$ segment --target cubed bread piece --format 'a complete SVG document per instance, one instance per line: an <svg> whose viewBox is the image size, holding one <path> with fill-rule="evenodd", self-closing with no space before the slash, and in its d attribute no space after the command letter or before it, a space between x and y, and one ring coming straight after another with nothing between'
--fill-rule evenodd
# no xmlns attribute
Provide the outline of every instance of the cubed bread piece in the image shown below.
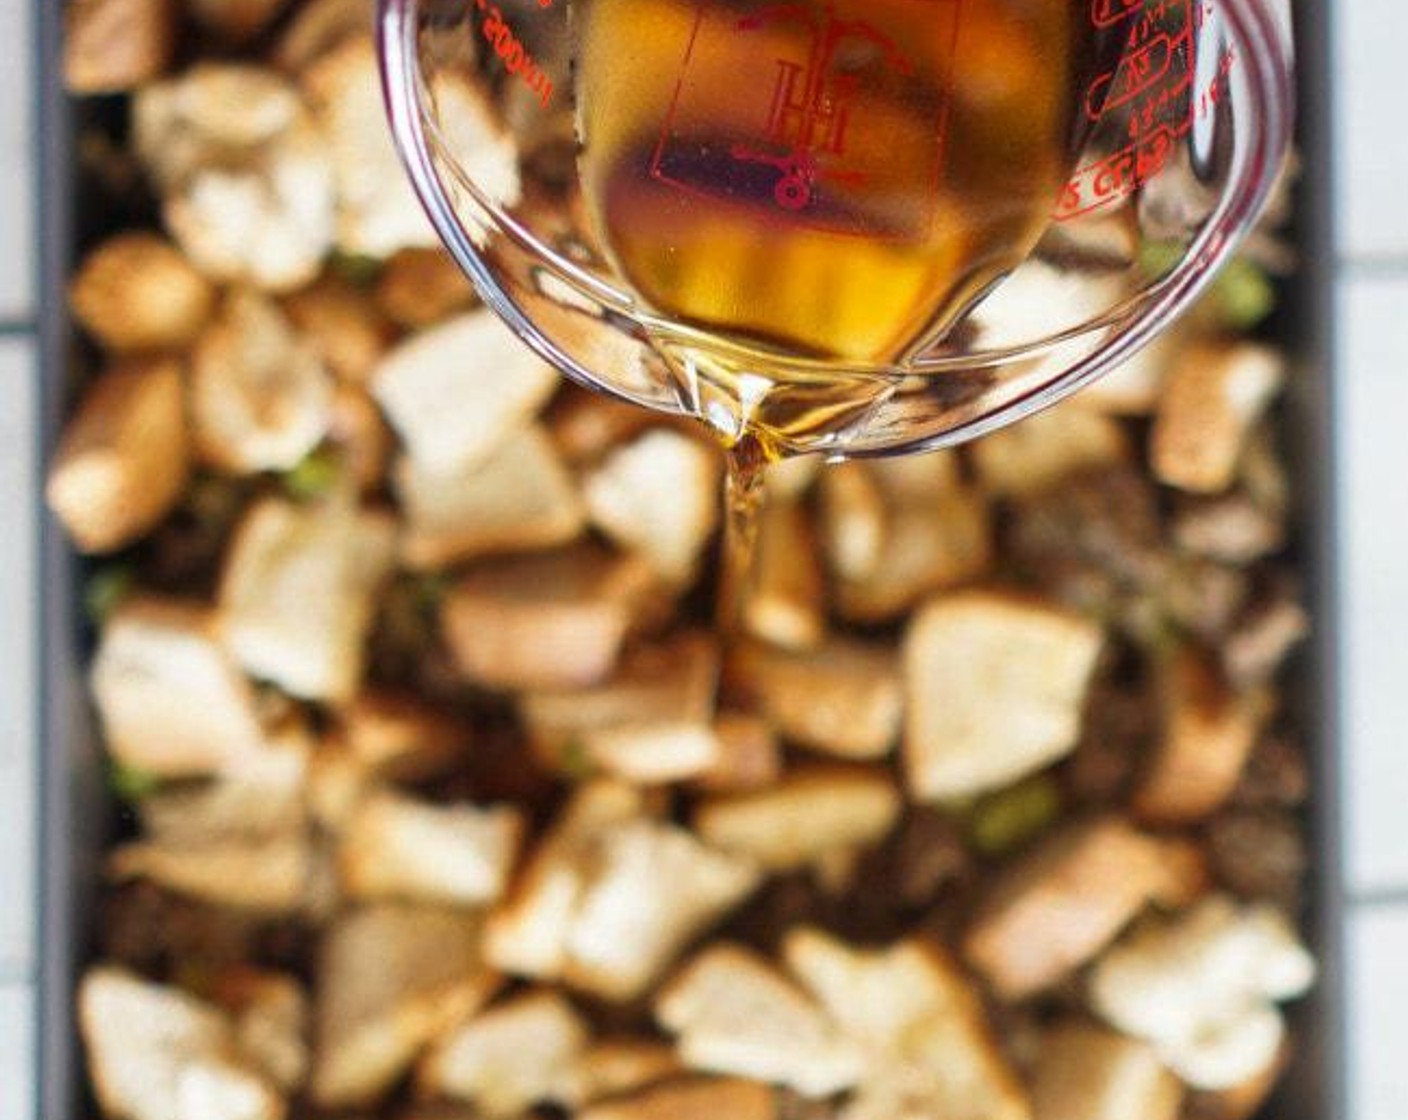
<svg viewBox="0 0 1408 1120"><path fill-rule="evenodd" d="M315 61L350 39L365 37L375 32L375 8L372 0L306 0L295 8L271 53L271 61L287 74L296 75L306 72Z"/></svg>
<svg viewBox="0 0 1408 1120"><path fill-rule="evenodd" d="M703 548L714 531L718 518L719 467L717 455L696 439L667 428L654 428L613 451L584 478L583 491L592 522L622 547L639 551L665 580L683 584L692 577Z"/></svg>
<svg viewBox="0 0 1408 1120"><path fill-rule="evenodd" d="M1129 441L1118 420L1085 407L1080 398L1074 398L1032 417L974 442L971 450L981 481L990 494L1020 498L1030 497L1065 480L1078 471L1128 462L1130 454Z"/></svg>
<svg viewBox="0 0 1408 1120"><path fill-rule="evenodd" d="M700 836L719 849L746 856L770 872L788 871L814 864L830 854L875 846L892 830L900 814L902 798L887 774L879 769L812 768L791 772L772 788L706 799L696 810L693 823Z"/></svg>
<svg viewBox="0 0 1408 1120"><path fill-rule="evenodd" d="M405 340L386 355L373 372L371 388L419 469L434 473L448 473L487 460L499 446L519 438L524 427L546 401L558 383L557 375L542 359L524 345L501 320L488 309L482 308L459 315Z"/></svg>
<svg viewBox="0 0 1408 1120"><path fill-rule="evenodd" d="M375 45L370 34L352 37L321 53L302 75L302 84L332 159L337 197L337 244L343 252L382 258L408 246L429 247L436 245L436 235L414 193L388 131ZM500 123L488 95L455 74L436 82L437 117L447 146L476 185L498 204L507 207L517 203L520 191L516 149L511 136Z"/></svg>
<svg viewBox="0 0 1408 1120"><path fill-rule="evenodd" d="M1210 1090L1231 1089L1257 1076L1279 1058L1285 1027L1275 1003L1301 996L1313 982L1316 965L1283 916L1266 905L1239 906L1226 896L1212 896L1180 915L1151 920L1110 951L1097 963L1090 980L1090 1000L1096 1012L1118 1030L1151 1042L1164 1062L1191 1087Z"/></svg>
<svg viewBox="0 0 1408 1120"><path fill-rule="evenodd" d="M581 786L539 843L516 880L509 896L493 909L486 926L486 956L494 966L507 972L541 978L559 977L567 961L567 936L587 878L587 862L603 835L613 827L637 817L643 810L642 794L633 787L610 781L594 781Z"/></svg>
<svg viewBox="0 0 1408 1120"><path fill-rule="evenodd" d="M198 846L139 841L121 845L112 852L108 861L109 873L116 879L144 878L175 893L215 905L265 914L290 914L300 909L308 899L312 866L312 852L306 835L285 835L262 840L224 841Z"/></svg>
<svg viewBox="0 0 1408 1120"><path fill-rule="evenodd" d="M705 723L683 720L625 724L594 729L579 740L587 762L610 775L641 785L667 784L712 773L722 760L723 748L715 728Z"/></svg>
<svg viewBox="0 0 1408 1120"><path fill-rule="evenodd" d="M483 1005L498 987L499 977L485 964L481 950L482 919L471 913L424 907L381 905L352 911L336 918L324 935L318 968L315 1057L310 1096L321 1109L374 1106L408 1068L426 1044Z"/></svg>
<svg viewBox="0 0 1408 1120"><path fill-rule="evenodd" d="M898 663L893 651L887 647L840 638L827 641L813 650L792 652L756 644L741 646L730 659L729 677L756 696L761 709L783 738L815 751L847 759L873 759L890 754L899 733L905 703Z"/></svg>
<svg viewBox="0 0 1408 1120"><path fill-rule="evenodd" d="M579 1120L745 1120L778 1120L779 1112L775 1091L771 1087L743 1079L707 1079L699 1078L667 1082L632 1095L601 1101L579 1112Z"/></svg>
<svg viewBox="0 0 1408 1120"><path fill-rule="evenodd" d="M132 109L133 143L162 199L165 224L192 262L211 280L248 285L267 291L290 291L314 279L332 242L334 198L331 160L295 87L270 70L255 66L208 62L195 66L177 78L151 83L138 90Z"/></svg>
<svg viewBox="0 0 1408 1120"><path fill-rule="evenodd" d="M840 580L863 581L876 573L885 557L889 515L884 491L869 462L851 461L838 464L823 472L819 487L824 543L831 571Z"/></svg>
<svg viewBox="0 0 1408 1120"><path fill-rule="evenodd" d="M588 467L598 462L617 445L627 442L661 421L655 414L627 401L590 391L571 383L565 383L545 417L545 423L559 451L575 469Z"/></svg>
<svg viewBox="0 0 1408 1120"><path fill-rule="evenodd" d="M625 1037L609 1037L590 1044L578 1057L573 1069L571 1099L585 1104L634 1092L682 1073L683 1068L674 1046L652 1039Z"/></svg>
<svg viewBox="0 0 1408 1120"><path fill-rule="evenodd" d="M1000 787L1042 768L1071 751L1077 742L1085 693L1103 642L1098 624L1055 607L999 593L964 592L933 598L911 619L904 641L905 684L908 698L903 757L911 795L922 801L934 801L967 796Z"/></svg>
<svg viewBox="0 0 1408 1120"><path fill-rule="evenodd" d="M386 792L367 798L354 810L342 836L339 863L342 881L349 897L358 900L398 899L466 906L489 904L503 895L525 826L521 812L506 806L484 807L464 804L436 805Z"/></svg>
<svg viewBox="0 0 1408 1120"><path fill-rule="evenodd" d="M236 1044L241 1052L283 1092L298 1092L305 1082L310 1062L309 1043L309 1001L302 985L290 975L243 965L234 967L216 976L213 997L232 1016Z"/></svg>
<svg viewBox="0 0 1408 1120"><path fill-rule="evenodd" d="M186 0L186 7L200 25L228 41L238 43L248 42L270 26L287 4L289 0Z"/></svg>
<svg viewBox="0 0 1408 1120"><path fill-rule="evenodd" d="M1077 822L1044 839L1036 849L1005 870L992 882L963 940L964 955L1003 999L1020 1000L1050 986L1098 954L1144 907L1166 882L1158 841L1139 832L1117 816Z"/></svg>
<svg viewBox="0 0 1408 1120"><path fill-rule="evenodd" d="M311 285L292 293L283 300L284 310L308 340L314 345L325 364L341 381L363 386L394 340L395 330L368 292L329 271Z"/></svg>
<svg viewBox="0 0 1408 1120"><path fill-rule="evenodd" d="M800 502L768 499L759 515L753 567L743 603L745 627L751 635L786 649L811 648L821 641L825 628L825 588L816 536L808 514Z"/></svg>
<svg viewBox="0 0 1408 1120"><path fill-rule="evenodd" d="M121 604L104 627L91 671L91 687L109 752L123 764L161 777L207 774L253 756L264 748L264 734L257 719L253 690L218 639L212 613L200 606L140 597Z"/></svg>
<svg viewBox="0 0 1408 1120"><path fill-rule="evenodd" d="M145 981L118 967L100 966L87 971L78 992L78 1017L95 1094L105 1115L133 1120L281 1120L286 1114L287 1104L274 1087L237 1049L231 1020L216 1008L177 989Z"/></svg>
<svg viewBox="0 0 1408 1120"><path fill-rule="evenodd" d="M329 450L334 466L333 486L345 479L363 496L377 497L385 486L394 450L394 438L380 409L364 389L357 385L339 384L334 391L328 434L332 446ZM299 467L295 467L293 475L284 481L297 487Z"/></svg>
<svg viewBox="0 0 1408 1120"><path fill-rule="evenodd" d="M816 929L794 929L785 939L783 954L787 966L813 994L843 1031L865 1050L869 1065L860 1088L840 1113L847 1120L885 1120L900 1116L941 1116L948 1120L1030 1120L1031 1112L1020 1083L991 1036L980 1002L961 972L938 945L920 937L878 949L856 949Z"/></svg>
<svg viewBox="0 0 1408 1120"><path fill-rule="evenodd" d="M415 330L425 328L472 303L475 297L474 290L465 273L444 248L405 248L388 259L378 279L375 290L376 303L383 313L402 327Z"/></svg>
<svg viewBox="0 0 1408 1120"><path fill-rule="evenodd" d="M701 1072L735 1075L786 1086L808 1097L825 1097L854 1086L864 1071L863 1053L856 1042L843 1036L815 1002L750 950L721 943L699 954L667 984L655 1001L656 1018L662 1028L675 1036L683 1065Z"/></svg>
<svg viewBox="0 0 1408 1120"><path fill-rule="evenodd" d="M1161 660L1158 670L1163 724L1152 747L1145 772L1133 795L1132 807L1139 817L1158 824L1186 824L1207 818L1233 793L1261 729L1263 706L1256 693L1236 692L1223 681L1207 655L1190 647L1182 647Z"/></svg>
<svg viewBox="0 0 1408 1120"><path fill-rule="evenodd" d="M571 922L566 943L567 965L564 978L571 984L608 1000L627 1001L641 996L691 940L743 901L757 886L761 877L752 862L711 849L683 828L641 818L607 829L601 838Z"/></svg>
<svg viewBox="0 0 1408 1120"><path fill-rule="evenodd" d="M585 529L585 510L574 481L543 432L534 425L510 435L485 461L443 472L424 469L408 456L395 469L395 480L405 519L401 550L403 561L415 568L435 568L485 555L553 547L573 541Z"/></svg>
<svg viewBox="0 0 1408 1120"><path fill-rule="evenodd" d="M390 572L394 557L394 527L385 515L351 508L338 500L305 507L268 497L247 511L229 551L219 591L220 625L233 652L252 675L275 682L291 694L311 699L350 700L360 685L376 593Z"/></svg>
<svg viewBox="0 0 1408 1120"><path fill-rule="evenodd" d="M638 613L637 606L654 580L649 568L637 557L612 554L593 544L554 552L490 561L469 572L444 599L441 618L445 641L465 677L479 686L504 690L584 687L604 679L615 666L622 642Z"/></svg>
<svg viewBox="0 0 1408 1120"><path fill-rule="evenodd" d="M717 752L713 764L697 778L698 788L717 793L741 792L764 789L772 785L782 773L782 754L772 726L766 719L750 713L727 711L718 713L712 728Z"/></svg>
<svg viewBox="0 0 1408 1120"><path fill-rule="evenodd" d="M474 736L470 725L458 715L435 706L415 694L379 690L361 692L350 704L338 712L337 739L372 776L392 781L416 782L442 774L462 759Z"/></svg>
<svg viewBox="0 0 1408 1120"><path fill-rule="evenodd" d="M194 352L191 383L191 408L197 449L203 459L218 470L238 474L288 469L296 465L325 438L331 425L335 384L313 344L299 336L276 303L253 291L235 289L226 298L216 318L203 333Z"/></svg>
<svg viewBox="0 0 1408 1120"><path fill-rule="evenodd" d="M128 92L162 75L172 60L177 36L177 0L72 0L66 5L63 64L64 85L72 93L82 95Z"/></svg>
<svg viewBox="0 0 1408 1120"><path fill-rule="evenodd" d="M155 528L178 502L189 475L190 449L182 369L175 360L127 360L103 373L86 391L73 418L68 422L49 473L46 494L47 502L82 552L107 553L125 547Z"/></svg>
<svg viewBox="0 0 1408 1120"><path fill-rule="evenodd" d="M1087 408L1122 417L1145 417L1152 413L1157 406L1162 388L1173 360L1181 348L1187 344L1186 336L1176 325L1125 359L1116 367L1081 390L1081 400Z"/></svg>
<svg viewBox="0 0 1408 1120"><path fill-rule="evenodd" d="M1235 479L1237 464L1252 427L1281 386L1284 375L1282 356L1270 348L1247 342L1231 342L1187 347L1180 355L1163 390L1152 427L1150 454L1152 471L1160 481L1183 490L1212 494L1227 489Z"/></svg>
<svg viewBox="0 0 1408 1120"><path fill-rule="evenodd" d="M109 351L118 352L175 349L189 344L197 335L214 307L214 287L171 243L153 232L133 230L118 234L104 241L86 255L69 287L69 301L76 319Z"/></svg>
<svg viewBox="0 0 1408 1120"><path fill-rule="evenodd" d="M706 728L714 718L719 674L719 650L716 638L700 633L686 633L657 644L640 645L626 651L613 677L590 688L529 693L519 697L519 714L537 755L549 766L571 765L565 754L579 754L589 762L596 750L593 740L604 735L608 741L600 751L600 758L616 758L634 749L630 741L683 727Z"/></svg>
<svg viewBox="0 0 1408 1120"><path fill-rule="evenodd" d="M1033 1120L1178 1120L1183 1088L1149 1044L1077 1019L1058 1024L1044 1034L1033 1083Z"/></svg>
<svg viewBox="0 0 1408 1120"><path fill-rule="evenodd" d="M567 1000L555 990L529 990L476 1015L438 1039L418 1068L417 1081L424 1092L472 1102L483 1116L515 1117L540 1104L566 1104L572 1102L575 1067L588 1042L588 1026Z"/></svg>
<svg viewBox="0 0 1408 1120"><path fill-rule="evenodd" d="M146 839L178 849L242 842L261 841L298 833L308 822L306 796L312 744L309 734L299 726L269 737L265 748L233 759L204 784L181 783L171 788L160 788L142 798L137 808Z"/></svg>

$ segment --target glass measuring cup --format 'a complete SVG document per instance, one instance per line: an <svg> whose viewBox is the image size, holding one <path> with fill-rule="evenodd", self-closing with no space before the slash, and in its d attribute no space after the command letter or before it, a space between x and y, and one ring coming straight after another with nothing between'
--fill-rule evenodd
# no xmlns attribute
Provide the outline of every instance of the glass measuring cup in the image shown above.
<svg viewBox="0 0 1408 1120"><path fill-rule="evenodd" d="M1289 145L1292 96L1288 34L1267 0L380 0L379 26L386 97L396 143L433 224L484 300L530 346L576 382L648 407L700 416L730 445L752 434L772 457L815 450L836 458L942 448L1024 417L1113 369L1170 323L1200 292L1260 212Z"/></svg>

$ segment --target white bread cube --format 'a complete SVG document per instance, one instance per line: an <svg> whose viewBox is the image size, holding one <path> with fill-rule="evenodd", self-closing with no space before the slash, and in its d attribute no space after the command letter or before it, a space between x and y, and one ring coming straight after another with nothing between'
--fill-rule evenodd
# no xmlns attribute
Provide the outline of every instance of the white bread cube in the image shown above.
<svg viewBox="0 0 1408 1120"><path fill-rule="evenodd" d="M1250 342L1211 344L1186 348L1175 363L1161 396L1151 432L1150 462L1154 475L1167 485L1198 493L1216 493L1226 489L1234 482L1238 463L1253 426L1283 384L1285 362L1279 352Z"/></svg>
<svg viewBox="0 0 1408 1120"><path fill-rule="evenodd" d="M588 1025L562 995L550 989L529 990L482 1012L442 1036L418 1067L417 1081L423 1091L470 1102L486 1117L515 1117L542 1103L571 1103L576 1064L588 1045Z"/></svg>
<svg viewBox="0 0 1408 1120"><path fill-rule="evenodd" d="M350 39L366 36L375 32L374 5L367 0L308 0L296 7L271 52L271 61L282 71L295 75L306 72L314 62Z"/></svg>
<svg viewBox="0 0 1408 1120"><path fill-rule="evenodd" d="M1004 786L1053 762L1075 748L1085 693L1103 641L1099 625L1055 607L998 593L964 592L932 598L910 621L903 645L907 703L903 758L911 795L925 802L968 796Z"/></svg>
<svg viewBox="0 0 1408 1120"><path fill-rule="evenodd" d="M137 841L120 846L111 853L108 862L109 873L116 879L145 878L171 891L218 906L267 914L292 914L309 902L313 871L312 852L307 836L292 834L265 839L221 841L195 847L163 842Z"/></svg>
<svg viewBox="0 0 1408 1120"><path fill-rule="evenodd" d="M1044 1034L1033 1083L1034 1120L1178 1120L1183 1088L1147 1043L1089 1023L1073 1019L1059 1024Z"/></svg>
<svg viewBox="0 0 1408 1120"><path fill-rule="evenodd" d="M84 259L69 287L69 303L77 320L110 352L135 352L183 348L193 341L214 307L214 287L173 245L155 233L133 230L114 235L97 246Z"/></svg>
<svg viewBox="0 0 1408 1120"><path fill-rule="evenodd" d="M695 957L670 981L655 1000L656 1018L662 1028L676 1036L679 1056L686 1067L700 1072L735 1075L789 1087L807 1097L824 1097L852 1087L865 1069L862 1052L855 1042L844 1037L813 1000L754 953L735 945L717 944Z"/></svg>
<svg viewBox="0 0 1408 1120"><path fill-rule="evenodd" d="M499 690L572 688L594 684L607 676L615 666L622 643L653 580L648 567L636 557L614 555L592 544L564 550L487 562L470 571L449 593L442 606L442 627L447 645L466 678L481 686Z"/></svg>
<svg viewBox="0 0 1408 1120"><path fill-rule="evenodd" d="M177 504L188 477L191 456L182 368L173 359L134 360L106 370L85 392L74 417L67 423L46 484L46 500L80 550L89 553L112 552L135 541L157 526Z"/></svg>
<svg viewBox="0 0 1408 1120"><path fill-rule="evenodd" d="M302 1088L310 1066L309 1031L310 1007L307 995L300 983L288 975L240 964L221 974L214 981L214 998L232 1016L236 1043L240 1051L283 1092L294 1093Z"/></svg>
<svg viewBox="0 0 1408 1120"><path fill-rule="evenodd" d="M1119 421L1086 407L1079 396L974 442L970 450L983 486L990 494L1019 498L1031 497L1082 470L1127 462L1130 456L1129 441Z"/></svg>
<svg viewBox="0 0 1408 1120"><path fill-rule="evenodd" d="M315 1057L310 1096L320 1108L372 1107L410 1066L425 1044L484 1005L499 985L499 977L486 965L481 952L482 919L474 914L437 908L381 905L352 911L336 918L324 935L318 968Z"/></svg>
<svg viewBox="0 0 1408 1120"><path fill-rule="evenodd" d="M63 74L66 90L78 95L114 93L132 90L159 77L169 66L177 42L177 5L175 0L77 0L67 6L64 33Z"/></svg>
<svg viewBox="0 0 1408 1120"><path fill-rule="evenodd" d="M665 784L702 776L714 772L722 762L724 749L716 729L705 723L660 721L607 726L593 730L581 740L586 759L610 775L640 785Z"/></svg>
<svg viewBox="0 0 1408 1120"><path fill-rule="evenodd" d="M753 1081L728 1078L707 1079L699 1078L666 1082L632 1095L604 1100L578 1112L580 1120L744 1120L779 1120L780 1113L776 1094L772 1088Z"/></svg>
<svg viewBox="0 0 1408 1120"><path fill-rule="evenodd" d="M253 689L218 639L214 616L205 607L143 597L122 604L105 625L91 669L91 687L109 752L124 764L158 776L183 776L210 773L255 755L264 748L265 735L257 719Z"/></svg>
<svg viewBox="0 0 1408 1120"><path fill-rule="evenodd" d="M252 675L275 682L291 694L310 699L349 700L360 687L376 596L394 562L394 526L388 516L352 508L338 499L307 507L268 497L246 512L228 552L219 590L220 626L232 651Z"/></svg>
<svg viewBox="0 0 1408 1120"><path fill-rule="evenodd" d="M992 882L963 939L964 956L1002 998L1017 1001L1048 987L1097 955L1168 883L1161 845L1116 816L1108 816L1068 825L1004 871Z"/></svg>
<svg viewBox="0 0 1408 1120"><path fill-rule="evenodd" d="M747 857L769 872L789 871L817 863L832 854L875 846L892 830L901 812L901 797L886 773L878 769L845 769L837 767L793 771L771 788L706 799L694 813L694 826L702 838L719 849Z"/></svg>
<svg viewBox="0 0 1408 1120"><path fill-rule="evenodd" d="M717 525L720 470L717 455L697 440L667 428L654 428L614 450L584 478L583 491L593 524L623 548L639 551L665 581L682 584L692 578L701 553Z"/></svg>
<svg viewBox="0 0 1408 1120"><path fill-rule="evenodd" d="M776 782L782 771L782 753L771 724L761 717L750 713L726 711L718 714L713 726L713 736L717 752L714 763L698 777L698 788L709 792L730 793L764 789Z"/></svg>
<svg viewBox="0 0 1408 1120"><path fill-rule="evenodd" d="M789 650L811 648L821 641L825 628L825 588L816 536L808 515L800 502L768 499L759 515L753 569L743 603L744 623L749 634Z"/></svg>
<svg viewBox="0 0 1408 1120"><path fill-rule="evenodd" d="M485 461L448 471L433 471L419 466L414 458L402 458L393 475L404 518L401 551L403 562L416 569L437 568L482 556L564 545L578 537L586 525L585 509L574 481L543 431L534 425L509 435Z"/></svg>
<svg viewBox="0 0 1408 1120"><path fill-rule="evenodd" d="M138 1120L283 1120L288 1105L269 1080L238 1052L231 1019L216 1008L173 987L150 983L114 966L98 966L83 976L78 995L78 1021L87 1052L89 1069L98 1102L106 1115Z"/></svg>
<svg viewBox="0 0 1408 1120"><path fill-rule="evenodd" d="M524 345L492 311L480 307L411 336L387 353L371 374L371 389L418 468L431 473L448 473L485 461L502 444L517 437L557 387L558 376L542 359Z"/></svg>
<svg viewBox="0 0 1408 1120"><path fill-rule="evenodd" d="M876 572L884 555L889 515L885 493L869 462L850 461L835 465L822 472L819 488L825 546L830 568L837 578L844 580L864 580Z"/></svg>
<svg viewBox="0 0 1408 1120"><path fill-rule="evenodd" d="M504 893L526 823L520 811L506 806L484 807L465 804L439 806L383 791L362 801L354 810L343 832L339 857L341 880L350 899L364 901L395 899L464 906L490 904Z"/></svg>
<svg viewBox="0 0 1408 1120"><path fill-rule="evenodd" d="M730 677L757 696L760 708L784 739L818 752L847 759L875 759L889 754L898 736L905 704L897 658L889 647L836 638L808 651L787 651L756 644L740 647L729 665Z"/></svg>
<svg viewBox="0 0 1408 1120"><path fill-rule="evenodd" d="M328 435L333 417L334 381L310 340L300 337L276 303L253 291L239 290L229 293L214 321L204 331L194 351L191 381L191 409L197 450L203 459L220 471L237 474L290 469L299 463Z"/></svg>
<svg viewBox="0 0 1408 1120"><path fill-rule="evenodd" d="M682 1073L683 1068L673 1045L651 1039L628 1037L608 1037L592 1043L579 1055L573 1069L571 1099L586 1104L635 1092Z"/></svg>

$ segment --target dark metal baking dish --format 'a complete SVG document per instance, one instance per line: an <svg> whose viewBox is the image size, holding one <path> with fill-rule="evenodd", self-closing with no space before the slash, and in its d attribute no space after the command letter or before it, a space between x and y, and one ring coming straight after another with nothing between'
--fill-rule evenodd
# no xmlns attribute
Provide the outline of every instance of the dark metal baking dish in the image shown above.
<svg viewBox="0 0 1408 1120"><path fill-rule="evenodd" d="M1296 0L1301 98L1300 137L1305 164L1296 225L1303 264L1281 317L1295 372L1285 410L1300 503L1296 544L1315 622L1315 638L1300 658L1292 694L1313 760L1316 782L1309 826L1315 857L1307 930L1323 971L1314 995L1292 1013L1297 1042L1293 1064L1264 1120L1345 1120L1341 922L1344 908L1339 856L1335 657L1337 607L1333 566L1331 334L1333 330L1329 120L1329 0ZM79 1120L94 1114L76 1034L74 999L75 984L94 944L99 861L117 822L84 688L85 639L79 562L52 521L41 524L40 796L42 805L38 1107L41 1120ZM78 248L122 220L79 171L76 142L81 130L104 127L114 119L113 106L96 101L75 102L66 95L61 81L62 3L39 0L39 149L41 180L42 332L41 446L51 454L68 404L75 339L64 299L65 281Z"/></svg>

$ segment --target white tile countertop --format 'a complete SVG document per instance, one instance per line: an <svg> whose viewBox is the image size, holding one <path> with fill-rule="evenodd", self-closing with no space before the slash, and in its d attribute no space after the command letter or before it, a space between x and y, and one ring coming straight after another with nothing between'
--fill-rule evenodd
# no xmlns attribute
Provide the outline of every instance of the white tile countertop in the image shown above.
<svg viewBox="0 0 1408 1120"><path fill-rule="evenodd" d="M1336 139L1338 361L1338 558L1343 616L1339 664L1344 740L1343 804L1345 876L1350 1120L1408 1120L1408 641L1408 441L1400 433L1408 413L1408 144L1398 114L1405 98L1398 82L1408 51L1408 9L1402 0L1331 0L1336 47L1334 114ZM45 0L0 0L0 955L0 1120L38 1120L35 1087L36 712L37 496L34 205L34 14Z"/></svg>

